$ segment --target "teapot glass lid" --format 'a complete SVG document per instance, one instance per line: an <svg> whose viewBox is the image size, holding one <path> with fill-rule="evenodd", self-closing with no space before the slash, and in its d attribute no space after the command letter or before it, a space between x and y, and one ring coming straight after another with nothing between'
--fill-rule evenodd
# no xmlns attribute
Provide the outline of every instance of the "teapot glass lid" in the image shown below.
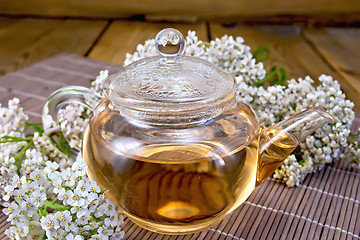
<svg viewBox="0 0 360 240"><path fill-rule="evenodd" d="M107 96L116 104L121 104L122 101L141 101L142 103L149 103L160 102L165 105L168 104L207 103L212 102L225 97L235 91L235 78L211 63L199 58L190 56L186 56L182 54L185 47L185 41L183 35L175 29L170 28L160 31L155 39L155 45L160 55L142 59L127 66L120 72L111 76L107 80L108 89Z"/></svg>

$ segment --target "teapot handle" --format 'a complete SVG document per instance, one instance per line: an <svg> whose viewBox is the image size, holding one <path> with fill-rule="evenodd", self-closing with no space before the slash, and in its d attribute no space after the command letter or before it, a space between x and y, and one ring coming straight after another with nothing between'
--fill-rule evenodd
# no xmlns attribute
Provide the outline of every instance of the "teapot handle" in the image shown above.
<svg viewBox="0 0 360 240"><path fill-rule="evenodd" d="M98 93L85 87L77 86L67 86L59 89L52 93L48 98L43 108L42 118L42 122L45 134L49 136L49 137L60 136L61 131L59 122L58 121L58 111L63 108L67 105L71 103L75 103L80 104L93 111L98 102L100 101L101 97ZM81 149L75 148L70 151L69 155L76 158ZM65 139L68 141L70 139Z"/></svg>

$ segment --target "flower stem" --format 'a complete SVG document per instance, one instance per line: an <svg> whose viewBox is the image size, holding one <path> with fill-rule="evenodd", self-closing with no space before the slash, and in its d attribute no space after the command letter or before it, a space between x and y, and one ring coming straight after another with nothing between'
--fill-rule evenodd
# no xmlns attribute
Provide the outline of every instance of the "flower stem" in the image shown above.
<svg viewBox="0 0 360 240"><path fill-rule="evenodd" d="M32 140L31 138L22 138L10 136L4 136L0 138L5 140L1 140L0 143L16 142L20 142L24 141L28 142Z"/></svg>
<svg viewBox="0 0 360 240"><path fill-rule="evenodd" d="M51 202L47 200L44 201L44 210L47 214L47 209L50 208L55 209L53 210L61 211L70 210L71 208L71 206L67 205L64 206L64 205L56 203L58 200L58 198L56 198Z"/></svg>
<svg viewBox="0 0 360 240"><path fill-rule="evenodd" d="M27 149L31 148L30 147L33 143L32 139L31 141L29 141L27 145L19 152L15 155L14 160L15 158L15 163L13 164L17 167L17 171L16 171L19 176L20 176L20 170L21 166L24 156L25 153Z"/></svg>
<svg viewBox="0 0 360 240"><path fill-rule="evenodd" d="M354 133L350 133L349 135L351 136L358 147L359 149L360 147L360 142L357 137L358 136L360 135L360 132L356 134Z"/></svg>
<svg viewBox="0 0 360 240"><path fill-rule="evenodd" d="M42 149L42 158L45 163L45 147L43 144Z"/></svg>

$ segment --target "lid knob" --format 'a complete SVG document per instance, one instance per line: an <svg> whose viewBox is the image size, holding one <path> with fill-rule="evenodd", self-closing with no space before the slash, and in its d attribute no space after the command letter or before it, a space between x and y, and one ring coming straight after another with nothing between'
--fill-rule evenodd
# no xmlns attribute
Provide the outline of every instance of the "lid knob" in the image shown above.
<svg viewBox="0 0 360 240"><path fill-rule="evenodd" d="M157 50L160 55L169 57L173 56L174 57L179 55L184 51L185 45L185 41L183 36L181 32L173 28L166 28L161 31L156 35L155 40L155 46Z"/></svg>

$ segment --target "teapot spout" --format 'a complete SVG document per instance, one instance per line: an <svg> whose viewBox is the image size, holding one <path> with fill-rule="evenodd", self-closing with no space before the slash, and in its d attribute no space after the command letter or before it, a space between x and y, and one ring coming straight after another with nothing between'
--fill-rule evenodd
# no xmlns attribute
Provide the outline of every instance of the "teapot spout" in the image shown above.
<svg viewBox="0 0 360 240"><path fill-rule="evenodd" d="M261 133L259 144L259 159L257 173L256 186L260 185L265 179L271 175L292 152L299 144L304 139L325 124L334 122L334 118L328 113L321 108L317 107L312 107L276 124L265 129Z"/></svg>

